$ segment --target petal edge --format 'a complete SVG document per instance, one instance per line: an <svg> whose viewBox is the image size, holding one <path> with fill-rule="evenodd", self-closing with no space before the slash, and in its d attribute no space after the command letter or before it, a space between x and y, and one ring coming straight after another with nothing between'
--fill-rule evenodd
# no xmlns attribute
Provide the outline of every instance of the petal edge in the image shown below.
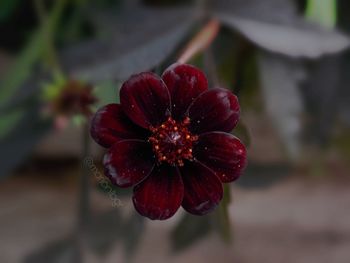
<svg viewBox="0 0 350 263"><path fill-rule="evenodd" d="M136 210L142 215L154 220L164 220L169 218L174 215L180 206L183 198L184 188L181 177L176 167L174 167L163 165L155 168L148 178L147 178L134 188L133 202Z"/></svg>
<svg viewBox="0 0 350 263"><path fill-rule="evenodd" d="M156 75L150 72L144 72L130 77L122 86L120 92L120 99L122 107L125 113L133 122L142 127L147 129L151 126L156 126L162 123L170 114L171 108L169 92L164 82Z"/></svg>
<svg viewBox="0 0 350 263"><path fill-rule="evenodd" d="M108 148L112 146L113 144L126 139L144 139L147 135L147 131L141 128L130 121L123 111L120 104L108 104L98 109L91 121L90 126L90 132L91 136L97 143L103 147Z"/></svg>
<svg viewBox="0 0 350 263"><path fill-rule="evenodd" d="M216 88L207 91L201 94L190 106L188 111L188 115L191 121L190 127L192 132L198 134L211 131L217 131L230 132L236 125L239 119L240 109L237 97L233 93L226 89L220 88Z"/></svg>
<svg viewBox="0 0 350 263"><path fill-rule="evenodd" d="M172 109L172 117L177 120L181 120L190 105L200 94L208 89L208 82L203 72L197 68L191 65L187 64L183 64L175 63L167 68L163 73L162 78L167 86L171 97Z"/></svg>
<svg viewBox="0 0 350 263"><path fill-rule="evenodd" d="M247 161L246 154L246 148L239 139L231 134L226 133L222 132L210 132L208 133L204 133L199 136L198 142L194 148L194 155L195 159L199 161L216 173L216 174L220 179L223 183L231 182L237 180L240 176L246 166Z"/></svg>
<svg viewBox="0 0 350 263"><path fill-rule="evenodd" d="M192 214L199 215L203 215L208 213L214 209L218 205L221 200L223 196L223 189L222 184L220 180L213 171L199 163L195 162L189 162L181 169L181 173L185 189L184 200L183 198L182 206L185 210Z"/></svg>
<svg viewBox="0 0 350 263"><path fill-rule="evenodd" d="M113 145L106 154L103 161L105 169L106 176L110 179L112 183L120 187L129 187L135 185L141 181L149 175L153 168L155 164L153 153L150 145L144 141L140 140L123 140Z"/></svg>

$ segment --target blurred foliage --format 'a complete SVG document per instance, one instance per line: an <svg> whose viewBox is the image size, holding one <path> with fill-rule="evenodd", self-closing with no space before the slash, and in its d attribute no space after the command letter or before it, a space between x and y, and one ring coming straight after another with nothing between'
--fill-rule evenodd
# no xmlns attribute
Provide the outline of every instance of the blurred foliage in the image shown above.
<svg viewBox="0 0 350 263"><path fill-rule="evenodd" d="M24 157L29 155L37 144L49 130L51 128L52 124L50 120L43 120L39 117L38 108L34 106L27 108L22 115L20 111L14 115L8 114L11 118L6 121L13 123L15 119L15 127L3 137L0 138L0 156L1 160L5 160L0 167L0 180L7 176L12 172L13 168L18 166L23 161ZM13 126L6 126L6 129L8 129ZM1 118L1 122L3 122L4 118Z"/></svg>
<svg viewBox="0 0 350 263"><path fill-rule="evenodd" d="M0 124L0 140L7 135L8 135L8 133L12 131L13 127L22 119L24 112L24 110L14 110L14 111L1 115Z"/></svg>
<svg viewBox="0 0 350 263"><path fill-rule="evenodd" d="M322 25L323 26L328 28L332 28L335 26L337 13L336 14L337 6L337 1L335 0L327 0L323 1L315 0L308 0L307 2L306 15L307 18L312 21Z"/></svg>
<svg viewBox="0 0 350 263"><path fill-rule="evenodd" d="M42 249L31 254L22 262L26 263L76 263L77 257L76 251L74 250L75 244L74 238L70 237L68 238L51 242Z"/></svg>
<svg viewBox="0 0 350 263"><path fill-rule="evenodd" d="M212 229L212 227L209 216L203 216L199 217L186 213L182 218L175 228L171 231L171 240L173 251L180 251L187 248L194 243L198 241L208 234Z"/></svg>
<svg viewBox="0 0 350 263"><path fill-rule="evenodd" d="M64 8L67 0L60 0L55 2L56 3L47 21L32 35L31 39L24 49L19 55L16 61L12 67L8 71L5 79L1 80L0 87L0 108L4 106L15 94L20 86L32 73L33 68L34 64L38 61L41 55L44 48L46 35L49 32L54 31L57 24Z"/></svg>
<svg viewBox="0 0 350 263"><path fill-rule="evenodd" d="M232 132L232 134L239 138L244 144L248 149L251 143L251 137L248 128L244 123L244 120L241 119L237 125Z"/></svg>
<svg viewBox="0 0 350 263"><path fill-rule="evenodd" d="M134 254L135 256L135 251L138 247L139 244L141 240L142 235L144 231L145 223L145 218L136 213L133 213L126 221L125 225L123 227L123 238L124 236L123 245L124 249L128 260L131 261L133 257Z"/></svg>
<svg viewBox="0 0 350 263"><path fill-rule="evenodd" d="M243 176L239 178L236 183L241 187L254 189L255 188L264 188L269 187L287 178L291 173L293 167L288 163L261 163L249 162L249 163L245 171Z"/></svg>
<svg viewBox="0 0 350 263"><path fill-rule="evenodd" d="M232 233L231 224L228 207L231 202L231 191L230 186L229 184L225 184L223 185L224 191L224 195L219 205L212 215L213 219L213 224L216 231L217 231L224 242L229 243L232 241Z"/></svg>
<svg viewBox="0 0 350 263"><path fill-rule="evenodd" d="M102 256L108 252L112 247L118 239L122 237L122 229L120 225L122 221L122 215L118 209L114 209L96 215L94 216L88 226L88 243L90 248L98 255Z"/></svg>
<svg viewBox="0 0 350 263"><path fill-rule="evenodd" d="M2 21L6 19L10 16L11 16L13 12L17 6L20 2L20 0L2 0L0 3L0 21Z"/></svg>
<svg viewBox="0 0 350 263"><path fill-rule="evenodd" d="M98 214L94 214L88 224L88 228L84 236L88 242L80 244L79 243L80 236L76 234L50 243L28 255L24 262L29 263L70 263L83 262L79 250L85 250L88 248L102 260L104 256L108 252L117 244L121 244L125 252L127 262L132 260L132 256L137 248L144 229L145 219L139 215L134 213L126 218L118 209L113 209L100 212Z"/></svg>
<svg viewBox="0 0 350 263"><path fill-rule="evenodd" d="M223 23L219 34L209 49L192 58L191 63L197 65L207 73L210 83L230 88L238 95L243 111L261 112L263 105L271 119L288 156L293 159L302 158L303 146L307 143L324 144L330 140L335 126L339 127L338 118L344 126L340 136L331 141L345 153L348 148L349 111L350 57L348 50L343 56L339 54L350 45L348 36L335 29L335 25L350 33L349 19L350 14L349 1L321 1L311 0L305 1L273 0L163 1L153 0L133 1L111 0L42 1L44 9L36 12L32 2L2 0L0 4L0 31L9 39L1 45L1 52L15 54L13 62L0 81L0 160L7 160L1 165L0 176L7 176L33 149L37 143L52 127L53 119L43 119L41 114L46 101L60 93L55 77L59 69L63 80L71 78L93 84L98 101L93 108L119 101L118 90L123 80L136 72L152 70L160 72L175 60L195 34L213 17ZM88 233L89 247L101 257L116 243L121 242L126 255L130 258L140 241L146 223L136 213L126 216L113 209L93 216ZM183 250L215 230L225 241L230 241L232 232L228 211L230 200L229 188L225 185L225 194L222 202L213 214L201 217L185 214L170 234L174 251ZM238 181L239 185L247 187L266 187L290 173L290 164L262 164L250 163L244 176ZM27 262L74 262L76 236L57 241L30 256ZM233 132L249 147L250 133L243 120ZM42 82L55 84L50 88L41 90ZM130 195L132 191L115 189L118 194ZM311 20L328 28L311 24L306 20Z"/></svg>

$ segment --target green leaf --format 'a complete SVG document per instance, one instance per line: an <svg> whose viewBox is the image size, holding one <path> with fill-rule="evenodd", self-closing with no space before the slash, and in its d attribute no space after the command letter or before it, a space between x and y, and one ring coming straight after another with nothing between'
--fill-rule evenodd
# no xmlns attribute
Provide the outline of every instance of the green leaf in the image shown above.
<svg viewBox="0 0 350 263"><path fill-rule="evenodd" d="M123 235L123 243L126 255L128 260L130 261L135 253L134 253L138 247L139 243L140 243L141 237L144 231L145 225L145 218L141 216L135 212L126 220L126 222L123 227L124 230Z"/></svg>
<svg viewBox="0 0 350 263"><path fill-rule="evenodd" d="M72 263L77 262L77 252L75 243L74 238L71 237L55 241L48 244L36 251L30 254L24 259L23 263Z"/></svg>
<svg viewBox="0 0 350 263"><path fill-rule="evenodd" d="M239 138L244 144L247 148L250 146L251 142L251 138L249 131L247 127L241 119L235 128L232 132L232 134Z"/></svg>
<svg viewBox="0 0 350 263"><path fill-rule="evenodd" d="M307 58L318 58L323 55L337 53L349 47L350 42L349 37L335 30L324 29L318 26L308 23L298 15L293 5L293 1L286 0L281 4L276 4L275 0L260 1L262 0L231 1L219 0L214 2L220 3L221 8L217 8L218 12L214 11L217 18L234 32L242 35L247 39L262 49L296 58L304 57ZM316 0L313 2L326 2L331 0ZM333 12L333 6L329 12Z"/></svg>
<svg viewBox="0 0 350 263"><path fill-rule="evenodd" d="M224 194L223 198L214 213L213 216L214 221L213 224L215 226L215 230L217 231L224 242L229 243L231 242L232 238L232 233L230 220L228 208L231 201L231 190L229 185L228 184L224 184Z"/></svg>
<svg viewBox="0 0 350 263"><path fill-rule="evenodd" d="M48 131L52 127L52 123L47 120L42 120L37 108L33 107L28 107L23 115L16 123L17 125L4 137L0 138L0 160L2 160L0 168L0 180L4 177L9 175L12 170L26 157L28 156L39 141Z"/></svg>
<svg viewBox="0 0 350 263"><path fill-rule="evenodd" d="M121 236L122 229L123 229L122 225L123 221L119 210L117 209L113 209L99 214L93 217L88 226L88 242L89 246L95 253L99 255L103 255L107 253L113 246Z"/></svg>
<svg viewBox="0 0 350 263"><path fill-rule="evenodd" d="M173 251L180 251L185 249L189 247L204 237L212 231L212 227L209 216L196 216L186 213L175 228L171 231L171 243Z"/></svg>
<svg viewBox="0 0 350 263"><path fill-rule="evenodd" d="M108 180L103 181L99 182L96 185L97 190L102 193L108 195L110 195L111 192L116 193L117 196L125 197L131 197L133 193L133 192L132 188L121 188L114 185ZM103 173L103 169L101 166L101 173Z"/></svg>
<svg viewBox="0 0 350 263"><path fill-rule="evenodd" d="M94 94L97 98L98 99L96 107L100 107L110 103L119 103L119 93L120 83L111 81L104 81L99 83L95 86L94 93Z"/></svg>
<svg viewBox="0 0 350 263"><path fill-rule="evenodd" d="M289 163L273 163L265 164L255 163L251 160L245 171L243 176L238 180L237 180L236 184L242 187L251 189L258 188L265 188L270 187L275 184L281 182L281 180L285 180L287 177L291 175L291 171L292 167Z"/></svg>
<svg viewBox="0 0 350 263"><path fill-rule="evenodd" d="M161 10L153 8L137 7L131 11L134 15L130 17L130 10L125 10L118 16L104 12L99 16L92 13L90 17L95 18L96 28L98 32L104 32L104 39L88 42L69 50L65 54L65 64L69 74L79 79L84 79L90 82L96 83L107 80L123 80L136 72L148 71L157 66L168 58L186 37L194 22L192 17L188 15L188 11L173 9L165 10ZM142 23L135 21L134 17L138 17Z"/></svg>
<svg viewBox="0 0 350 263"><path fill-rule="evenodd" d="M18 109L20 110L17 110L3 114L0 115L0 139L4 137L10 132L11 132L21 119L25 113L23 109Z"/></svg>
<svg viewBox="0 0 350 263"><path fill-rule="evenodd" d="M13 12L18 5L20 1L18 0L1 0L0 3L0 21L7 19Z"/></svg>
<svg viewBox="0 0 350 263"><path fill-rule="evenodd" d="M32 72L33 66L39 59L42 54L44 48L45 38L45 34L48 32L52 32L56 25L60 17L64 7L67 0L58 0L53 8L53 10L48 19L48 21L35 32L33 34L31 38L25 48L21 51L16 60L7 73L5 78L1 81L0 86L0 107L3 107L15 94L23 82L28 79L28 78Z"/></svg>
<svg viewBox="0 0 350 263"><path fill-rule="evenodd" d="M259 65L262 93L263 93L264 103L272 123L277 131L281 141L285 147L289 157L293 160L300 158L301 145L301 118L304 108L299 86L299 76L305 74L303 66L297 61L288 58L265 52L260 52L259 59Z"/></svg>
<svg viewBox="0 0 350 263"><path fill-rule="evenodd" d="M335 0L308 0L307 3L306 14L306 18L311 21L321 25L327 28L334 28L336 24L337 16L337 1Z"/></svg>

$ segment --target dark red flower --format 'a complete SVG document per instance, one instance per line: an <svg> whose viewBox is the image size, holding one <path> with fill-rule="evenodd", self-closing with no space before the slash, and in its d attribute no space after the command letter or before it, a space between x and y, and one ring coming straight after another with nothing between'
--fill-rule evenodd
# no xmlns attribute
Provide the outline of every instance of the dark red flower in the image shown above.
<svg viewBox="0 0 350 263"><path fill-rule="evenodd" d="M109 149L104 158L105 173L114 184L120 187L134 187L133 203L139 213L152 219L166 219L174 215L180 206L190 213L197 215L203 215L214 209L222 199L223 193L222 183L232 182L240 176L246 164L246 149L239 139L229 133L234 128L238 121L240 111L237 97L226 89L216 88L208 90L206 77L201 71L191 65L181 64L174 64L165 71L161 78L150 72L133 75L123 85L120 91L121 104L109 104L97 111L92 121L91 134L96 142Z"/></svg>

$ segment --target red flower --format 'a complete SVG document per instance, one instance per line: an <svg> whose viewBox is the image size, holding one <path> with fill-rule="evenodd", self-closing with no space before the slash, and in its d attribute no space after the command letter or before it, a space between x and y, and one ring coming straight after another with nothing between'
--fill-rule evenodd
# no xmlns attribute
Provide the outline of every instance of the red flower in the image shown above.
<svg viewBox="0 0 350 263"><path fill-rule="evenodd" d="M191 65L181 64L174 64L165 71L161 78L150 72L133 75L123 85L120 91L121 104L109 104L99 110L92 119L91 134L96 142L109 149L104 159L105 173L116 186L123 187L134 187L133 203L139 213L152 219L166 219L174 215L180 206L190 213L197 215L203 215L214 209L222 199L223 193L222 183L232 182L239 177L246 164L246 149L239 139L228 133L234 128L238 121L240 111L237 97L226 89L218 88L208 90L206 77L201 71Z"/></svg>

